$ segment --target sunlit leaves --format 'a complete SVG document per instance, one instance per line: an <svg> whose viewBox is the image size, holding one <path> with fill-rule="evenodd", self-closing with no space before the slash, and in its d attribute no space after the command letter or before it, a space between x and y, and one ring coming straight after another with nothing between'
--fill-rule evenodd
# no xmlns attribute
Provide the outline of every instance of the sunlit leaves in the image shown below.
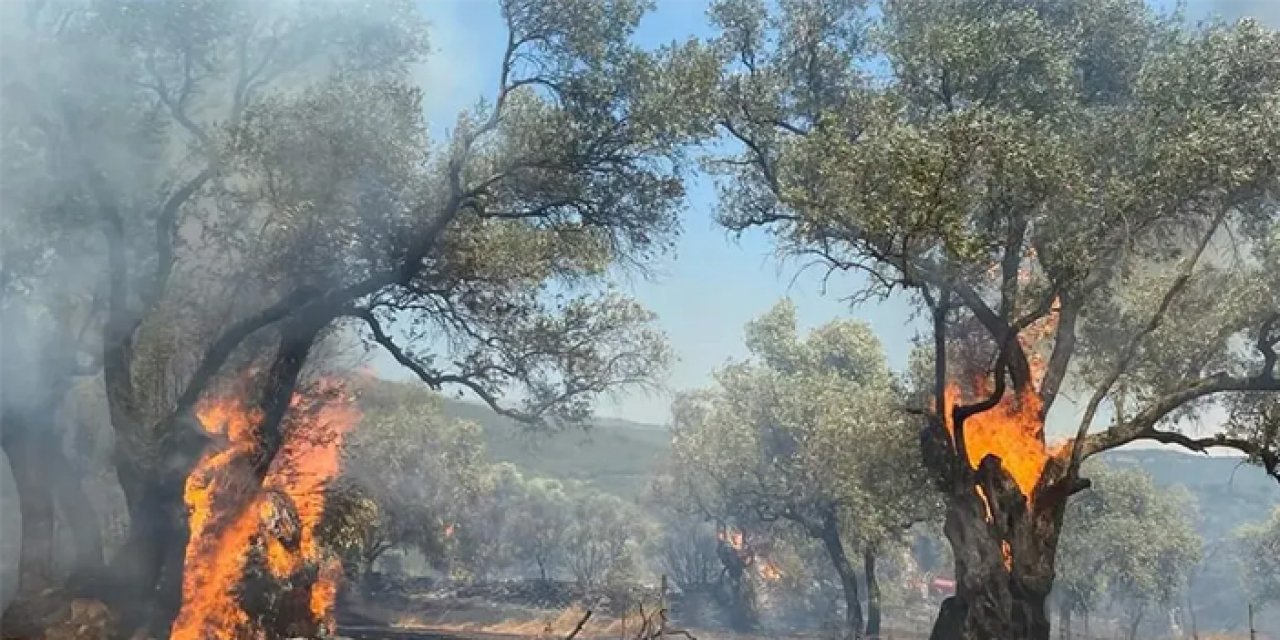
<svg viewBox="0 0 1280 640"><path fill-rule="evenodd" d="M672 471L679 485L686 485L695 495L690 499L711 514L728 521L780 520L798 523L806 536L827 509L837 508L855 543L862 544L896 539L910 523L928 517L933 502L925 473L920 470L916 435L902 413L879 345L868 328L852 321L828 324L802 339L796 332L794 310L785 302L748 327L748 344L754 360L729 365L718 372L714 389L681 397L676 406Z"/></svg>

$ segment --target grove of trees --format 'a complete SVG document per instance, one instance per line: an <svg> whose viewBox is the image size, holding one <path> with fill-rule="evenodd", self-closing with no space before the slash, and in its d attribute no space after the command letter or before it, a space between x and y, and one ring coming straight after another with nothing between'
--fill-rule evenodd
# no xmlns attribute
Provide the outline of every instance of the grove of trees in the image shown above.
<svg viewBox="0 0 1280 640"><path fill-rule="evenodd" d="M191 412L204 393L247 371L257 379L258 482L278 451L292 396L316 380L317 345L354 332L385 350L429 386L464 388L505 414L531 422L578 422L599 392L649 379L668 358L646 311L603 286L613 264L641 264L668 243L682 193L679 149L692 130L671 117L680 77L691 72L672 51L642 52L629 39L643 10L636 2L505 2L501 9L509 34L494 95L460 114L446 139L431 141L409 68L426 51L426 26L409 3L170 2L5 3L4 240L3 301L6 328L5 445L25 508L22 588L7 627L32 623L26 604L50 587L48 550L53 485L43 482L45 421L75 375L101 375L114 434L116 472L129 504L129 539L105 572L87 564L85 585L122 614L125 626L163 634L178 607L186 532L182 484L207 443Z"/></svg>
<svg viewBox="0 0 1280 640"><path fill-rule="evenodd" d="M422 384L368 386L326 531L352 571L366 573L389 548L414 548L455 574L569 576L586 587L635 577L637 552L661 537L629 501L485 461L477 427L444 417L432 392L462 392L537 432L585 424L602 394L659 383L673 357L654 315L616 286L626 276L646 274L677 238L687 179L697 170L719 178L718 222L732 234L765 230L780 255L823 266L857 303L901 296L930 324L904 372L894 372L868 325L840 318L803 336L785 302L747 327L748 358L720 369L708 389L681 394L674 407L672 456L655 493L691 535L662 554L677 581L721 581L745 613L768 546L821 552L839 580L849 638L880 633L879 566L911 540L911 527L941 524L952 553L957 590L937 615L932 639L1048 640L1052 603L1068 618L1109 601L1140 611L1172 601L1198 556L1183 496L1154 497L1146 481L1085 465L1091 457L1137 442L1235 451L1280 481L1280 33L1251 20L1192 24L1135 0L714 0L707 11L713 33L650 49L637 43L645 0L499 0L503 42L490 89L433 136L413 71L430 49L431 33L412 1L36 0L0 4L0 436L22 515L18 591L4 618L6 632L35 635L49 622L52 603L94 597L111 608L123 637L165 637L182 603L189 512L183 489L202 456L227 445L199 425L199 402L238 389L256 420L243 497L261 489L286 440L297 398L320 393L335 372L349 373L353 349L377 350ZM91 385L109 432L110 465L128 511L121 544L109 554L98 515L55 421ZM1238 537L1249 596L1261 609L1276 603L1276 517ZM69 578L54 571L59 518L75 540Z"/></svg>

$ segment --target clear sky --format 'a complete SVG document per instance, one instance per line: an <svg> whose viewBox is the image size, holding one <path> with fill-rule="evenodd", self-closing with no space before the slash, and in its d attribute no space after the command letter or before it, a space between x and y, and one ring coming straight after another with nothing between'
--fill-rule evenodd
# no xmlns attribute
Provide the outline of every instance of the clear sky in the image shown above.
<svg viewBox="0 0 1280 640"><path fill-rule="evenodd" d="M822 270L776 259L769 238L760 232L735 238L716 226L714 192L710 180L696 179L691 183L682 234L673 253L656 265L652 279L623 283L642 303L656 313L678 359L664 382L665 393L628 393L600 403L599 414L662 424L669 418L670 392L705 386L712 371L729 360L743 357L742 326L785 296L794 300L804 329L844 316L853 316L870 323L882 340L892 364L900 368L921 326L912 320L912 308L904 298L852 307L841 299L857 288L855 276L833 276L822 291ZM481 97L493 95L505 32L495 0L422 0L420 5L431 24L432 55L419 72L433 133L442 134L461 110ZM707 34L706 2L693 0L658 0L656 10L645 18L638 35L643 45L655 45ZM1188 15L1194 18L1213 13L1227 16L1252 15L1280 24L1280 0L1194 0L1188 3ZM393 362L378 361L378 368L389 375L402 376ZM1156 0L1157 5L1169 7L1173 2Z"/></svg>

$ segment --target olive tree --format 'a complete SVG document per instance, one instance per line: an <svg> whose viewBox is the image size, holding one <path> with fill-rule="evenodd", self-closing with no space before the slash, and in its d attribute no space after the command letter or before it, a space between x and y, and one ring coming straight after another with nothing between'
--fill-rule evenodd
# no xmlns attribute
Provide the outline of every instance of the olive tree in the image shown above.
<svg viewBox="0 0 1280 640"><path fill-rule="evenodd" d="M363 417L360 425L345 442L341 478L346 490L355 492L345 505L350 513L334 515L347 520L343 542L359 560L360 575L366 575L384 552L399 546L413 546L434 562L444 564L451 538L459 522L489 489L488 467L479 426L443 416L439 396L417 386L382 381L365 383L359 393Z"/></svg>
<svg viewBox="0 0 1280 640"><path fill-rule="evenodd" d="M1043 639L1050 635L1044 601L1053 585L1055 553L1066 499L1086 485L1079 463L1101 452L1145 439L1200 451L1220 445L1240 450L1274 474L1280 473L1276 347L1280 337L1278 185L1280 36L1252 21L1188 27L1137 0L1035 1L903 0L764 3L756 0L724 0L711 10L721 32L709 45L723 61L713 119L728 138L709 161L724 173L722 221L731 229L767 228L784 250L863 277L863 297L904 292L932 317L935 367L923 441L925 458L947 496L947 535L956 553L957 596L945 601L935 637ZM1212 405L1222 418L1207 435L1187 431L1183 419ZM1071 421L1069 445L1050 449L1044 444L1044 420ZM1063 388L1078 391L1084 400L1074 411L1061 401ZM1001 438L996 424L1017 417ZM1017 450L992 451L1014 440Z"/></svg>
<svg viewBox="0 0 1280 640"><path fill-rule="evenodd" d="M1243 527L1238 533L1238 539L1241 543L1237 559L1240 564L1240 573L1252 604L1260 608L1274 605L1280 601L1280 565L1280 534L1280 510L1276 510L1269 519L1256 525Z"/></svg>
<svg viewBox="0 0 1280 640"><path fill-rule="evenodd" d="M686 484L695 488L695 502L722 518L787 522L822 545L843 586L847 636L878 635L880 611L875 569L877 555L903 537L911 524L929 517L935 496L918 458L916 431L911 427L877 339L865 324L840 320L817 329L805 338L798 335L794 308L785 301L746 327L751 360L732 364L717 372L714 388L681 398L677 407L672 456L674 473L687 475ZM869 593L865 629L858 577L850 552L861 554Z"/></svg>
<svg viewBox="0 0 1280 640"><path fill-rule="evenodd" d="M1192 570L1201 560L1201 540L1194 528L1194 499L1184 490L1157 489L1149 477L1139 472L1110 469L1100 464L1085 466L1093 484L1069 504L1066 510L1059 548L1055 591L1062 637L1071 637L1071 615L1078 613L1087 616L1109 601L1128 613L1129 637L1134 637L1145 613L1153 606L1170 606L1185 590Z"/></svg>
<svg viewBox="0 0 1280 640"><path fill-rule="evenodd" d="M99 57L120 62L121 108L91 85L69 92L34 82L26 88L59 108L31 112L34 126L51 126L58 135L40 138L66 162L65 192L75 195L75 224L91 229L103 281L90 288L101 299L98 349L118 451L118 473L130 506L130 537L112 572L122 582L104 593L123 608L142 612L159 633L178 604L185 525L180 487L206 442L191 413L198 400L223 377L255 371L260 447L257 481L279 449L292 395L305 386L314 345L336 334L358 332L434 388L456 387L525 422L576 422L589 414L594 396L616 386L646 382L667 356L647 312L607 288L611 265L638 265L667 246L682 196L680 146L700 130L679 102L690 95L681 89L709 71L672 48L642 52L628 41L645 8L638 2L505 2L499 5L507 30L496 86L437 141L426 136L419 87L412 86L408 68L424 50L422 23L408 2L345 4L220 2L158 3L115 0L72 6L69 13L32 21L50 25L51 40L74 55L84 37L109 49L104 56L88 46L76 62L90 68ZM128 145L82 143L101 132L141 131ZM122 160L118 149L136 149L146 161Z"/></svg>

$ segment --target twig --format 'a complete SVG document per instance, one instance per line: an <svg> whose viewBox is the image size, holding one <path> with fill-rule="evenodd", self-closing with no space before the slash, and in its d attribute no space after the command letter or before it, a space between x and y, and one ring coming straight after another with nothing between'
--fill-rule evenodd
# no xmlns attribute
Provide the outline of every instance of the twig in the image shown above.
<svg viewBox="0 0 1280 640"><path fill-rule="evenodd" d="M591 617L593 613L592 609L587 609L583 616L578 622L572 632L567 635L564 640L572 640L577 637L584 627L587 622Z"/></svg>

